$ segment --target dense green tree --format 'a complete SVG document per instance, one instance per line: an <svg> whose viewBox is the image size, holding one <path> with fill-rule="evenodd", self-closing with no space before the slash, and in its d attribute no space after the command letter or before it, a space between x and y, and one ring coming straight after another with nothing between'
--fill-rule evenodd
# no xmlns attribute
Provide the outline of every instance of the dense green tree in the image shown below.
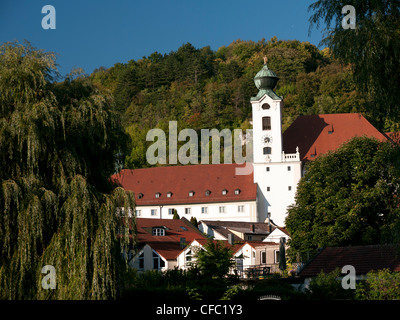
<svg viewBox="0 0 400 320"><path fill-rule="evenodd" d="M399 129L398 122L400 118L400 101L397 93L400 80L400 76L398 71L400 67L400 43L399 39L400 29L400 1L380 0L352 0L348 1L336 0L331 1L317 0L308 9L313 12L310 21L310 30L315 24L318 28L321 23L325 24L326 32L323 44L328 45L334 56L343 63L352 65L354 80L359 90L369 97L368 111L377 125L383 127L385 120L390 120L391 125L387 125L386 131ZM351 5L355 8L356 22L356 29L343 29L342 24L343 15L342 8L346 5Z"/></svg>
<svg viewBox="0 0 400 320"><path fill-rule="evenodd" d="M57 74L54 54L35 49L29 43L21 44L14 42L3 44L0 48L0 268L0 299L102 299L115 298L122 287L126 264L121 257L121 250L128 245L128 233L119 240L115 235L117 223L117 207L125 207L126 212L135 205L132 195L112 185L109 179L114 170L115 154L122 148L126 138L119 120L112 107L112 99L98 90L86 77L71 75L61 83L52 82ZM41 285L42 277L41 270L44 265L53 265L56 271L56 290L44 290Z"/></svg>
<svg viewBox="0 0 400 320"><path fill-rule="evenodd" d="M286 226L291 235L289 254L295 259L296 254L314 250L319 247L332 246L363 245L397 241L398 229L400 217L398 191L400 184L400 147L389 142L379 142L373 138L361 137L355 137L335 151L321 156L307 164L305 174L301 179L298 185L295 204L288 211Z"/></svg>
<svg viewBox="0 0 400 320"><path fill-rule="evenodd" d="M211 238L204 247L204 249L197 250L195 256L194 267L197 268L204 277L210 279L217 279L221 280L227 275L230 269L234 263L232 260L232 252L230 248L226 246L222 241L213 241Z"/></svg>

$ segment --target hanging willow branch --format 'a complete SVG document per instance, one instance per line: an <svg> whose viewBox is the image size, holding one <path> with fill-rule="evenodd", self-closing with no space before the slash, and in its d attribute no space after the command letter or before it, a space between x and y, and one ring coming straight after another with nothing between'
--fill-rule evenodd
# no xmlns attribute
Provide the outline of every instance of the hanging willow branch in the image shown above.
<svg viewBox="0 0 400 320"><path fill-rule="evenodd" d="M105 299L116 298L123 284L127 266L120 253L129 247L129 234L118 238L116 234L118 220L117 209L122 206L128 211L134 209L134 197L123 189L114 187L109 179L114 169L114 155L125 146L126 137L117 117L112 111L112 98L103 95L84 77L55 84L50 81L56 72L54 54L34 49L30 45L13 42L0 46L0 270L0 299ZM42 277L41 270L44 265L55 266L57 286L55 290L44 290L41 285Z"/></svg>

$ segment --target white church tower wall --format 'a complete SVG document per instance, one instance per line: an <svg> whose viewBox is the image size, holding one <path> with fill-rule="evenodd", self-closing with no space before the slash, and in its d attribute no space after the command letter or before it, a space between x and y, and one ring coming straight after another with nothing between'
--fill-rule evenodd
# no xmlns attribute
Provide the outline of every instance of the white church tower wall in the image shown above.
<svg viewBox="0 0 400 320"><path fill-rule="evenodd" d="M301 164L299 152L292 154L286 154L282 148L282 118L283 100L273 90L279 78L268 68L266 58L263 67L254 79L256 85L259 90L258 96L251 98L252 109L253 131L253 154L254 182L258 184L257 191L257 208L259 221L267 221L269 217L274 223L280 226L284 226L288 206L294 204L297 185L301 177Z"/></svg>

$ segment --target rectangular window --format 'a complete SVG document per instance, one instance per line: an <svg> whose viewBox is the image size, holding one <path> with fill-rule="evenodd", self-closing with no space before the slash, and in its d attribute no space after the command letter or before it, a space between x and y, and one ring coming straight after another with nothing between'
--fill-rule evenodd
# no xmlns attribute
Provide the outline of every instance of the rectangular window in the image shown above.
<svg viewBox="0 0 400 320"><path fill-rule="evenodd" d="M224 206L220 206L219 209L219 213L226 213L226 207Z"/></svg>
<svg viewBox="0 0 400 320"><path fill-rule="evenodd" d="M263 130L271 130L271 117L263 117L262 120L262 126Z"/></svg>
<svg viewBox="0 0 400 320"><path fill-rule="evenodd" d="M278 264L280 261L280 257L279 250L275 250L274 254L275 252L275 264Z"/></svg>
<svg viewBox="0 0 400 320"><path fill-rule="evenodd" d="M269 192L270 191L270 187L267 187L267 191Z"/></svg>
<svg viewBox="0 0 400 320"><path fill-rule="evenodd" d="M164 236L165 234L165 229L163 228L153 228L152 233L153 236Z"/></svg>
<svg viewBox="0 0 400 320"><path fill-rule="evenodd" d="M174 211L174 209L173 208L169 208L168 211L168 212L169 215L173 215Z"/></svg>
<svg viewBox="0 0 400 320"><path fill-rule="evenodd" d="M244 205L239 205L238 208L238 212L243 213L244 211Z"/></svg>
<svg viewBox="0 0 400 320"><path fill-rule="evenodd" d="M266 171L269 172L270 171L270 167L266 167Z"/></svg>
<svg viewBox="0 0 400 320"><path fill-rule="evenodd" d="M263 149L263 153L264 155L268 155L272 153L272 151L271 147L264 147Z"/></svg>
<svg viewBox="0 0 400 320"><path fill-rule="evenodd" d="M288 191L291 191L291 186L288 186Z"/></svg>
<svg viewBox="0 0 400 320"><path fill-rule="evenodd" d="M157 209L151 209L151 215L153 216L157 215Z"/></svg>
<svg viewBox="0 0 400 320"><path fill-rule="evenodd" d="M288 166L287 169L287 171L291 171L291 166Z"/></svg>
<svg viewBox="0 0 400 320"><path fill-rule="evenodd" d="M135 210L135 215L137 216L141 216L141 210Z"/></svg>
<svg viewBox="0 0 400 320"><path fill-rule="evenodd" d="M191 208L185 208L185 214L190 214L191 212Z"/></svg>
<svg viewBox="0 0 400 320"><path fill-rule="evenodd" d="M201 210L202 215L203 214L207 214L208 212L208 207L202 207Z"/></svg>
<svg viewBox="0 0 400 320"><path fill-rule="evenodd" d="M144 252L142 252L139 256L138 261L139 259L139 270L143 270L144 268Z"/></svg>
<svg viewBox="0 0 400 320"><path fill-rule="evenodd" d="M260 259L261 258L260 260L261 264L266 264L266 253L265 251L261 251L261 255Z"/></svg>

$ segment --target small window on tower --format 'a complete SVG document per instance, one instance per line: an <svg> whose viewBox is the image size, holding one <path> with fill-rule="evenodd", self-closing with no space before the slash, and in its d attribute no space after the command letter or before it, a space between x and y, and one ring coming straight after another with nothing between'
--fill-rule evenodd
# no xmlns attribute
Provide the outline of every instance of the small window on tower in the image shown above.
<svg viewBox="0 0 400 320"><path fill-rule="evenodd" d="M266 167L266 171L269 172L270 171L270 167Z"/></svg>
<svg viewBox="0 0 400 320"><path fill-rule="evenodd" d="M264 110L266 110L270 109L270 105L268 103L264 103L262 106L263 111Z"/></svg>
<svg viewBox="0 0 400 320"><path fill-rule="evenodd" d="M271 153L271 149L272 151L271 147L264 147L263 150L263 154L266 155L270 155Z"/></svg>
<svg viewBox="0 0 400 320"><path fill-rule="evenodd" d="M271 117L263 117L262 120L262 126L263 130L271 130Z"/></svg>

